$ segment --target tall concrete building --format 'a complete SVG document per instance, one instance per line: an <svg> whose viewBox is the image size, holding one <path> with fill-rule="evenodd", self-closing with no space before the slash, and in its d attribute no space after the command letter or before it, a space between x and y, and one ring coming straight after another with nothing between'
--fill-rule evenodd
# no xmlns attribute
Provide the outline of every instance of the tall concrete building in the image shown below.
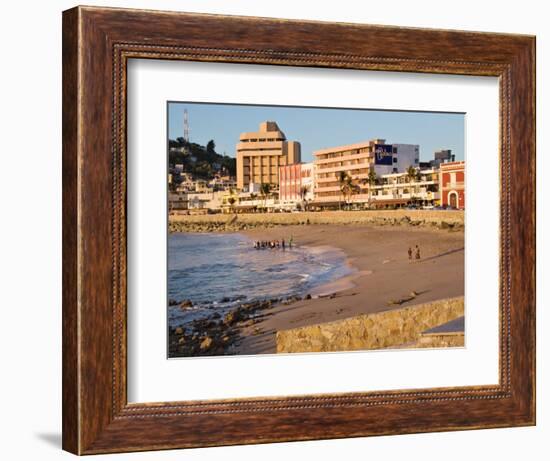
<svg viewBox="0 0 550 461"><path fill-rule="evenodd" d="M455 157L450 149L442 149L434 152L434 158L430 163L431 167L439 168L440 167L442 163L450 162L454 162L455 161Z"/></svg>
<svg viewBox="0 0 550 461"><path fill-rule="evenodd" d="M370 171L374 171L379 176L406 171L410 166L419 167L419 146L410 144L386 144L385 139L376 139L368 141L323 149L314 152L315 180L315 200L321 202L338 202L341 196L339 178L340 172L345 172L356 182L360 189L359 198L367 198L368 190L368 184L366 184Z"/></svg>
<svg viewBox="0 0 550 461"><path fill-rule="evenodd" d="M266 183L274 185L279 185L279 167L301 162L301 152L300 143L296 141L287 141L285 134L280 129L275 121L266 121L261 123L257 132L250 132L242 133L236 146L237 158L237 188L244 189L252 183L257 184Z"/></svg>

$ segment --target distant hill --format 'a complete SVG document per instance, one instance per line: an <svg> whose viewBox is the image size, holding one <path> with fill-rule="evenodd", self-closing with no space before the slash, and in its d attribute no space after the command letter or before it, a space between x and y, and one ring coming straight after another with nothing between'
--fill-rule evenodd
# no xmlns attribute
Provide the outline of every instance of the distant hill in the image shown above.
<svg viewBox="0 0 550 461"><path fill-rule="evenodd" d="M215 150L215 143L211 139L206 146L187 142L182 138L178 138L174 140L169 140L169 166L173 167L177 164L182 164L185 172L191 173L195 177L203 179L209 179L213 178L215 173L222 171L229 173L232 177L236 175L236 159L225 155L218 154Z"/></svg>

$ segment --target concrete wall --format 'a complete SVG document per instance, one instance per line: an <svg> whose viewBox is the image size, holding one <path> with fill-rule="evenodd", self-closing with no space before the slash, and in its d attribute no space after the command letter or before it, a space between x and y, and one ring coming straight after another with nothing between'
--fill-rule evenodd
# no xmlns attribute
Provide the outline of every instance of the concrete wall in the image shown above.
<svg viewBox="0 0 550 461"><path fill-rule="evenodd" d="M464 315L464 297L458 297L372 314L367 314L333 322L280 331L276 333L277 353L341 351L379 349L391 347L402 347L419 341L423 332L434 327L445 323Z"/></svg>
<svg viewBox="0 0 550 461"><path fill-rule="evenodd" d="M371 210L369 211L337 211L286 213L259 213L239 214L236 219L234 215L230 216L219 214L200 216L170 216L170 231L191 231L195 232L208 231L233 231L246 228L259 227L271 227L281 225L329 224L345 224L349 225L358 224L389 225L401 224L406 225L422 225L445 226L450 225L461 229L464 224L464 211L422 210Z"/></svg>
<svg viewBox="0 0 550 461"><path fill-rule="evenodd" d="M418 342L410 346L415 348L446 347L464 347L465 342L464 341L465 337L463 332L461 333L452 333L430 334L422 334Z"/></svg>

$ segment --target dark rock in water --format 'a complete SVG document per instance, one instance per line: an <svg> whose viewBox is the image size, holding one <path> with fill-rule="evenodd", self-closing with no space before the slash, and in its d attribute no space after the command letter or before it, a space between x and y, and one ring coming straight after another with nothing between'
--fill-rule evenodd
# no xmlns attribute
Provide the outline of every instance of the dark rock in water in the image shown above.
<svg viewBox="0 0 550 461"><path fill-rule="evenodd" d="M177 301L173 299L169 299L168 301L168 305L170 306L174 306L178 304L178 302Z"/></svg>
<svg viewBox="0 0 550 461"><path fill-rule="evenodd" d="M174 333L177 335L183 335L183 331L184 332L182 327L177 327L176 329L175 327Z"/></svg>
<svg viewBox="0 0 550 461"><path fill-rule="evenodd" d="M193 304L191 300L185 300L180 303L180 308L188 308L193 306Z"/></svg>
<svg viewBox="0 0 550 461"><path fill-rule="evenodd" d="M229 297L224 297L219 301L222 303L234 302L246 299L246 296L244 295L235 295L237 296Z"/></svg>
<svg viewBox="0 0 550 461"><path fill-rule="evenodd" d="M207 329L215 329L219 328L220 324L214 320L211 320L211 321L207 323Z"/></svg>
<svg viewBox="0 0 550 461"><path fill-rule="evenodd" d="M212 316L213 319L219 319L221 318L221 314L219 312L215 312Z"/></svg>
<svg viewBox="0 0 550 461"><path fill-rule="evenodd" d="M312 297L311 294L307 294L304 298L305 300L309 300L313 298Z"/></svg>
<svg viewBox="0 0 550 461"><path fill-rule="evenodd" d="M261 302L260 306L258 306L262 309L265 309L273 307L272 306L272 304L270 300L265 301Z"/></svg>
<svg viewBox="0 0 550 461"><path fill-rule="evenodd" d="M253 311L261 307L262 303L259 301L254 301L249 303L243 304L240 306L239 311Z"/></svg>

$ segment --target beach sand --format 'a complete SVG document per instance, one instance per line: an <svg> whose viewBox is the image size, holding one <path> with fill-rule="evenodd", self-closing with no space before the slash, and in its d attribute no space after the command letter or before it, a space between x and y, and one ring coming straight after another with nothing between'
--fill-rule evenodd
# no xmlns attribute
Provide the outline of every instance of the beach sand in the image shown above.
<svg viewBox="0 0 550 461"><path fill-rule="evenodd" d="M464 295L464 232L442 230L423 227L397 226L329 225L302 225L265 229L257 228L241 232L253 240L289 239L291 235L296 246L328 246L341 249L347 255L349 263L355 271L352 275L320 288L316 294L327 294L332 296L321 297L308 300L298 301L288 305L281 305L262 311L262 319L254 325L240 328L241 339L235 352L240 355L276 352L275 331L339 320L365 313L370 313ZM407 249L419 245L422 259L409 262ZM389 301L408 296L413 291L418 294L414 299L397 306L388 306Z"/></svg>

